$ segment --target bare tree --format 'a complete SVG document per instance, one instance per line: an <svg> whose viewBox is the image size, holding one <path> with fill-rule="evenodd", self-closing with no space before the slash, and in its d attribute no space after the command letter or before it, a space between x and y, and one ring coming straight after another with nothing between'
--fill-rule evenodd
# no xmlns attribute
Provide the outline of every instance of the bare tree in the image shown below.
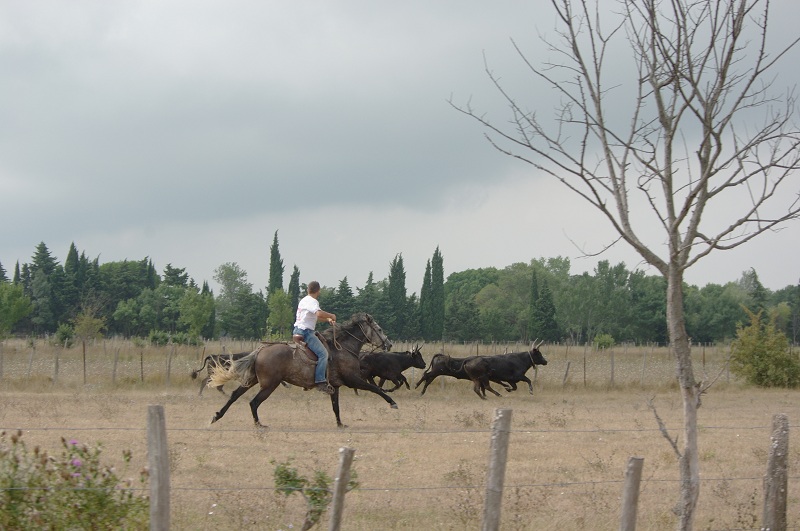
<svg viewBox="0 0 800 531"><path fill-rule="evenodd" d="M557 23L555 41L542 37L553 58L535 66L516 42L511 42L528 71L561 98L553 120L546 121L527 108L487 65L487 74L510 108L511 120L498 126L469 104L452 106L486 126L486 137L499 151L526 162L558 180L602 213L620 236L626 242L667 280L667 323L683 405L683 447L670 439L680 462L681 486L678 508L680 529L692 530L699 491L699 463L697 449L697 413L704 384L695 380L683 310L683 280L685 271L713 251L731 249L800 216L800 196L796 172L800 155L794 91L774 95L774 67L800 39L775 49L768 45L769 1L760 0L619 0L614 6L599 0L551 0ZM619 78L620 64L627 57L636 71L627 78Z"/></svg>

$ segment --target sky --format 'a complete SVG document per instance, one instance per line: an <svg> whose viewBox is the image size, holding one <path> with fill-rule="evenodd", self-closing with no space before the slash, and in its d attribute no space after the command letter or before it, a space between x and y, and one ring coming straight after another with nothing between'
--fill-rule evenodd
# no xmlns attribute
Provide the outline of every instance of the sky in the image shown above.
<svg viewBox="0 0 800 531"><path fill-rule="evenodd" d="M150 258L160 273L167 264L184 269L199 285L206 280L215 289L214 270L224 263L238 263L257 292L268 284L270 249L276 230L287 283L295 265L303 282L314 280L335 288L345 276L352 288L362 287L371 272L376 280L387 278L394 257L402 255L408 293L419 293L426 264L438 247L443 256L444 274L553 257L569 257L573 273L592 272L600 259L657 274L622 242L594 257L616 237L611 227L594 209L557 181L494 149L484 137L484 129L451 106L470 104L501 124L509 111L485 72L486 65L505 81L525 89L526 105L545 117L557 103L557 96L531 79L513 47L512 38L533 60L550 57L539 36L553 36L555 17L548 2L410 1L277 2L273 1L52 1L3 0L0 9L0 260L10 277L16 263L28 263L41 241L61 264L71 244L101 262ZM686 281L698 285L735 281L753 267L766 287L775 290L800 281L800 220L732 251L713 253L686 272ZM800 3L784 1L774 7L776 41L795 35ZM797 84L800 50L792 50L776 72L781 88Z"/></svg>

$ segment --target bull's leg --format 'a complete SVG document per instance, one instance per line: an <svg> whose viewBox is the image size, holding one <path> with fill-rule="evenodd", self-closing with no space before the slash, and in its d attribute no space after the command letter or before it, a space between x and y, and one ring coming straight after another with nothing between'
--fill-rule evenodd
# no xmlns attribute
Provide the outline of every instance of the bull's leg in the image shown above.
<svg viewBox="0 0 800 531"><path fill-rule="evenodd" d="M429 385L439 374L432 375L432 373L426 372L416 384L415 389L419 387L420 384L425 383L425 384L421 392L421 396L424 395L426 390Z"/></svg>
<svg viewBox="0 0 800 531"><path fill-rule="evenodd" d="M401 385L403 384L406 386L407 390L410 390L410 386L408 381L406 377L402 374L400 374L399 380L401 381Z"/></svg>
<svg viewBox="0 0 800 531"><path fill-rule="evenodd" d="M219 392L225 396L227 396L227 395L223 389L223 386L221 385L219 386L216 387L216 388Z"/></svg>
<svg viewBox="0 0 800 531"><path fill-rule="evenodd" d="M261 403L265 401L277 387L280 383L280 381L276 382L271 382L266 385L263 385L261 389L250 402L250 406L254 421L256 426L267 427L260 423L257 412L257 410Z"/></svg>
<svg viewBox="0 0 800 531"><path fill-rule="evenodd" d="M498 397L501 397L502 395L492 388L489 380L486 380L484 385L484 389L489 391L491 392ZM484 390L484 394L485 396L485 392Z"/></svg>
<svg viewBox="0 0 800 531"><path fill-rule="evenodd" d="M481 383L479 380L473 380L473 389L476 394L483 400L486 400L485 393L485 392Z"/></svg>
<svg viewBox="0 0 800 531"><path fill-rule="evenodd" d="M524 381L528 385L529 389L529 394L533 395L534 393L533 389L532 382L528 377L523 375L523 376L520 381Z"/></svg>
<svg viewBox="0 0 800 531"><path fill-rule="evenodd" d="M212 424L222 418L230 406L243 394L248 390L255 385L256 381L251 384L246 386L241 384L231 395L231 396L224 406L217 412L215 414L211 421Z"/></svg>
<svg viewBox="0 0 800 531"><path fill-rule="evenodd" d="M210 380L210 376L206 376L205 378L201 380L199 392L199 396L201 397L205 388Z"/></svg>
<svg viewBox="0 0 800 531"><path fill-rule="evenodd" d="M384 390L388 393L388 392L392 392L396 390L402 386L402 382L399 378L397 379L393 379L391 380L394 385L395 386L390 389L389 389Z"/></svg>

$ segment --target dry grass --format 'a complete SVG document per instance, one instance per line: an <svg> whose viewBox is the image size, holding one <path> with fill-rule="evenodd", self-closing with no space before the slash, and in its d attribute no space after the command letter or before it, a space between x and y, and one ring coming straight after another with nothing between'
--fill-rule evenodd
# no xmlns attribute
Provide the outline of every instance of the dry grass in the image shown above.
<svg viewBox="0 0 800 531"><path fill-rule="evenodd" d="M27 442L56 450L61 436L85 442L103 442L105 459L121 461L121 450L131 449L139 466L145 465L147 404L165 405L170 452L173 529L287 529L301 525L305 508L299 496L285 499L272 492L273 461L289 461L308 477L317 469L334 476L340 446L352 446L361 488L348 494L344 517L344 529L475 529L479 527L491 423L496 407L512 408L512 428L501 529L617 529L624 468L629 456L645 458L638 522L641 529L674 529L676 520L672 509L678 497L678 470L674 453L659 431L646 403L651 397L674 436L679 434L682 417L680 399L672 383L674 370L667 353L656 350L646 352L615 350L615 385L610 384L610 353L587 353L587 385L583 385L583 349L542 349L550 363L539 371L534 397L525 389L485 401L478 400L467 381L437 380L424 396L403 389L393 394L401 408L392 411L378 396L342 390L342 418L349 428L337 430L328 399L320 393L280 388L261 406L260 415L268 430L253 429L248 403L252 390L212 427L207 423L225 399L212 389L197 398L198 384L188 378L203 349L177 349L173 354L169 384L165 375L170 348L146 350L141 356L133 346L95 345L87 351L87 385L83 384L82 351L73 348L60 353L58 384L53 382L55 349L38 344L29 376L30 346L3 345L3 375L0 381L0 428L22 428ZM772 414L786 412L795 431L800 410L797 391L752 389L723 377L705 398L700 413L701 496L696 529L747 529L759 527ZM790 438L789 526L800 528L799 480L800 446ZM724 352L706 352L707 368L721 366ZM111 369L116 348L120 348L116 386L111 383ZM567 385L561 385L568 361L571 365ZM427 360L438 349L422 348ZM409 381L417 381L421 372L408 373ZM141 360L145 366L145 380L140 382Z"/></svg>

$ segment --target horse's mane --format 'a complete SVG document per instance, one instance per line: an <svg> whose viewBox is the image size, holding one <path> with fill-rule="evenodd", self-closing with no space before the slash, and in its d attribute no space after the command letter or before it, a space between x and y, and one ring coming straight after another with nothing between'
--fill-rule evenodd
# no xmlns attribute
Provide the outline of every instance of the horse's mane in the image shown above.
<svg viewBox="0 0 800 531"><path fill-rule="evenodd" d="M324 339L330 343L334 338L334 331L342 329L346 330L350 330L358 326L359 324L368 320L369 316L365 312L354 313L350 319L342 324L338 322L334 325L329 327L321 332L320 332Z"/></svg>

